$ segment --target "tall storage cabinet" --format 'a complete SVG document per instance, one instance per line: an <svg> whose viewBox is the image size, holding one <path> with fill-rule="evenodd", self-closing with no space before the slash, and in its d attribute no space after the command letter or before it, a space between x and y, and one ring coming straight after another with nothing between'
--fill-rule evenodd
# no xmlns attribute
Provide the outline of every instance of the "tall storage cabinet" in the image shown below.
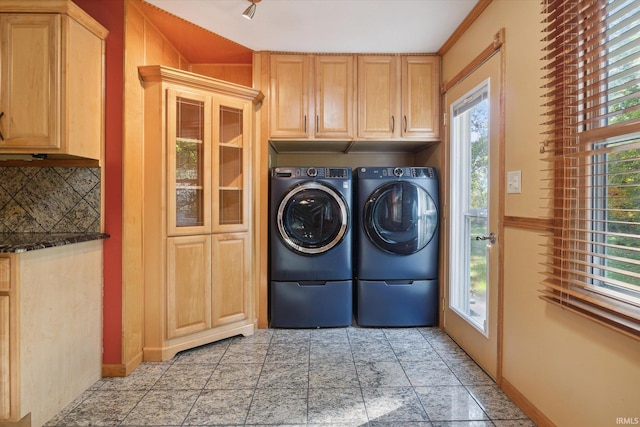
<svg viewBox="0 0 640 427"><path fill-rule="evenodd" d="M143 238L144 246L145 316L144 359L152 361L166 360L183 350L239 334L248 335L253 333L256 322L254 294L250 269L253 243L250 204L250 167L254 105L260 94L257 90L161 66L145 66L138 68L145 87L144 194Z"/></svg>

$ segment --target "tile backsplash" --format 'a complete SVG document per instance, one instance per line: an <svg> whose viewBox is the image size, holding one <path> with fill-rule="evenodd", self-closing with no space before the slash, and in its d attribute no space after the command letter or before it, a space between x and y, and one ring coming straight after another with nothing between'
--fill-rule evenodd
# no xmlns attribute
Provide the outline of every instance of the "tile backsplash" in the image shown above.
<svg viewBox="0 0 640 427"><path fill-rule="evenodd" d="M0 167L0 232L74 233L79 232L100 232L100 168L50 167Z"/></svg>

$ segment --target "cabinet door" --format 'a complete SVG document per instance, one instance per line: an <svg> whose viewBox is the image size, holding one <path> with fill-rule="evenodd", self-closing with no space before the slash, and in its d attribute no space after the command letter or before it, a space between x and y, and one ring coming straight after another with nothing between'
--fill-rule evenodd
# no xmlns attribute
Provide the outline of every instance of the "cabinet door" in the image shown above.
<svg viewBox="0 0 640 427"><path fill-rule="evenodd" d="M354 85L353 56L315 56L315 63L314 86L315 112L314 134L316 138L352 138L353 134Z"/></svg>
<svg viewBox="0 0 640 427"><path fill-rule="evenodd" d="M211 184L210 180L211 160L211 119L212 105L211 96L172 89L167 89L167 169L168 231L169 235L204 234L211 231Z"/></svg>
<svg viewBox="0 0 640 427"><path fill-rule="evenodd" d="M398 106L398 96L399 92L398 83L399 77L397 56L358 56L358 136L364 138L390 138L398 134L400 126L400 120Z"/></svg>
<svg viewBox="0 0 640 427"><path fill-rule="evenodd" d="M213 298L212 302L213 310L213 326L217 326L247 319L250 312L250 306L251 296L249 290L250 245L247 233L213 234L213 269L212 278Z"/></svg>
<svg viewBox="0 0 640 427"><path fill-rule="evenodd" d="M414 137L437 138L439 134L439 124L438 120L439 108L439 58L435 56L404 56L402 62L402 137Z"/></svg>
<svg viewBox="0 0 640 427"><path fill-rule="evenodd" d="M59 124L62 107L60 100L61 91L59 70L61 46L61 17L57 14L0 14L0 29L2 37L0 48L0 112L5 113L0 120L0 131L5 139L0 139L0 148L56 149L61 145Z"/></svg>
<svg viewBox="0 0 640 427"><path fill-rule="evenodd" d="M15 320L16 312L15 307L16 303L14 290L12 296L12 286L15 290L15 284L12 284L11 265L11 259L3 256L0 260L0 420L7 420L18 415L18 395L17 380L18 354L16 344L16 327Z"/></svg>
<svg viewBox="0 0 640 427"><path fill-rule="evenodd" d="M211 328L211 235L176 237L167 239L167 339L176 338Z"/></svg>
<svg viewBox="0 0 640 427"><path fill-rule="evenodd" d="M310 116L309 105L309 57L305 55L271 55L270 112L270 136L277 138L308 138L310 127L308 121Z"/></svg>
<svg viewBox="0 0 640 427"><path fill-rule="evenodd" d="M240 231L248 230L249 206L249 172L250 136L251 103L244 101L221 96L215 98L214 117L214 132L213 167L212 174L213 186L212 204L213 232Z"/></svg>
<svg viewBox="0 0 640 427"><path fill-rule="evenodd" d="M10 313L9 296L0 294L0 419L8 419L11 415L11 401L12 395L11 391L12 379L10 354L11 356L10 329Z"/></svg>

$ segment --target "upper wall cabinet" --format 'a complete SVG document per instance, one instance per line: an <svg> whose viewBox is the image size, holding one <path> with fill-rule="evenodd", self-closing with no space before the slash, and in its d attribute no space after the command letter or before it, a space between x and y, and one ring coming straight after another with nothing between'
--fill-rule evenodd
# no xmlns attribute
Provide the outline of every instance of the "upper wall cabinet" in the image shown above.
<svg viewBox="0 0 640 427"><path fill-rule="evenodd" d="M396 122L400 120L398 108L399 104L399 64L397 56L358 56L358 136L362 138L385 139L390 139L398 134L399 127Z"/></svg>
<svg viewBox="0 0 640 427"><path fill-rule="evenodd" d="M434 55L328 55L272 54L270 58L270 123L269 134L272 146L278 151L370 151L383 148L380 142L393 142L393 149L414 151L440 138L438 122L440 99L439 95L440 59ZM386 150L390 149L389 144L384 144Z"/></svg>
<svg viewBox="0 0 640 427"><path fill-rule="evenodd" d="M316 56L314 62L314 86L315 116L314 133L317 138L349 138L353 137L354 95L354 56Z"/></svg>
<svg viewBox="0 0 640 427"><path fill-rule="evenodd" d="M310 134L308 125L309 115L309 65L310 57L302 55L272 55L271 60L270 101L270 136L276 138L308 138Z"/></svg>
<svg viewBox="0 0 640 427"><path fill-rule="evenodd" d="M100 160L102 154L104 135L104 40L109 32L71 1L29 2L10 0L0 0L0 32L2 39L0 46L0 154L46 154L79 157Z"/></svg>
<svg viewBox="0 0 640 427"><path fill-rule="evenodd" d="M438 56L402 56L401 61L401 122L400 131L402 137L410 137L430 139L436 139L440 137L438 120L440 108L439 86L440 82L440 61Z"/></svg>
<svg viewBox="0 0 640 427"><path fill-rule="evenodd" d="M332 55L323 56L301 55L271 55L271 94L270 135L274 138L293 138L297 139L320 138L334 138L349 139L353 137L354 59L351 55L342 56Z"/></svg>
<svg viewBox="0 0 640 427"><path fill-rule="evenodd" d="M373 56L358 56L358 134L359 138L374 139L419 138L427 140L439 139L438 117L440 100L438 95L439 77L439 58L435 56L418 55L404 56L394 56L372 55Z"/></svg>

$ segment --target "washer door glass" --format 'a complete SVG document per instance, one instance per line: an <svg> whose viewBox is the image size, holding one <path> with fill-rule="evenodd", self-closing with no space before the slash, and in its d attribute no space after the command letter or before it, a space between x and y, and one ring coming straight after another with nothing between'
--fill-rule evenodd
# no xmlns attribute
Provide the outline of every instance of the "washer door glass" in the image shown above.
<svg viewBox="0 0 640 427"><path fill-rule="evenodd" d="M417 252L424 248L431 240L436 232L438 216L436 204L430 195L422 188L410 182L394 182L380 186L374 191L366 202L364 208L364 228L371 242L386 252L403 255L409 255Z"/></svg>
<svg viewBox="0 0 640 427"><path fill-rule="evenodd" d="M332 188L324 184L313 181L300 184L289 190L280 203L277 213L277 225L280 236L285 244L290 248L303 254L313 255L325 252L337 245L344 237L348 227L349 213L344 198Z"/></svg>

